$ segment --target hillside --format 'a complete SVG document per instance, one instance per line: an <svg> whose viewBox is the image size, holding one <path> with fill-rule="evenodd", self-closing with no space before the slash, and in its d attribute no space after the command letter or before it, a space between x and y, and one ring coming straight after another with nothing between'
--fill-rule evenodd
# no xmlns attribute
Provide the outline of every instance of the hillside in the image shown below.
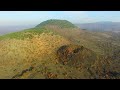
<svg viewBox="0 0 120 90"><path fill-rule="evenodd" d="M67 22L69 22L70 21L56 20L48 20L46 21L41 23L34 28L27 29L22 31L8 34L1 36L0 37L0 78L17 79L22 79L20 78L27 79L113 79L120 78L119 63L119 53L118 55L120 45L118 41L115 41L111 39L114 35L110 33L90 32L79 29L72 24Z"/></svg>
<svg viewBox="0 0 120 90"><path fill-rule="evenodd" d="M107 31L120 32L120 22L113 22L108 21L104 22L101 22L91 23L77 24L75 25L82 29L85 29L91 31Z"/></svg>
<svg viewBox="0 0 120 90"><path fill-rule="evenodd" d="M91 50L92 50L98 54L102 55L111 54L113 51L118 49L119 47L120 49L120 34L117 35L117 34L109 32L98 32L86 31L81 29L75 28L68 28L70 29L62 28L62 29L58 27L54 27L48 26L50 27L46 27L47 30L48 28L55 33L56 33L68 39L73 43L78 45L82 45L90 49Z"/></svg>

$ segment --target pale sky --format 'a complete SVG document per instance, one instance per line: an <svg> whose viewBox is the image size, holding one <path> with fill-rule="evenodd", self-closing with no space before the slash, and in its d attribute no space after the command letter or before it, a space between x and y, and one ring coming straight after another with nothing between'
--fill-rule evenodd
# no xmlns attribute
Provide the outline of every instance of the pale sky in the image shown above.
<svg viewBox="0 0 120 90"><path fill-rule="evenodd" d="M67 20L73 23L88 23L92 22L107 21L120 22L120 11L0 11L0 26L13 25L31 25L36 24L36 25L42 22L43 21L50 19L62 19Z"/></svg>

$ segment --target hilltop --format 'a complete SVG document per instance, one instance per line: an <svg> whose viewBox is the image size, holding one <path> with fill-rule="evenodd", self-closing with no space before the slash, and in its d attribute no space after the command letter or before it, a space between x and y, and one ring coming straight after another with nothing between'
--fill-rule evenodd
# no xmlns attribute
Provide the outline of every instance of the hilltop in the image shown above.
<svg viewBox="0 0 120 90"><path fill-rule="evenodd" d="M94 78L101 79L99 78L109 79L120 78L119 73L119 63L118 65L119 59L118 54L120 45L119 42L114 40L116 35L110 34L112 33L93 32L87 31L80 29L75 26L70 22L65 20L48 20L41 23L35 27L18 32L8 34L1 36L0 37L0 78L10 78L14 79L18 78L18 79L22 78L33 79L81 79L96 79ZM113 61L113 56L115 59L115 61ZM117 76L115 75L117 72Z"/></svg>
<svg viewBox="0 0 120 90"><path fill-rule="evenodd" d="M76 28L76 26L70 22L66 20L61 20L55 19L52 19L45 21L36 26L36 27L40 27L51 26L58 26L60 28Z"/></svg>

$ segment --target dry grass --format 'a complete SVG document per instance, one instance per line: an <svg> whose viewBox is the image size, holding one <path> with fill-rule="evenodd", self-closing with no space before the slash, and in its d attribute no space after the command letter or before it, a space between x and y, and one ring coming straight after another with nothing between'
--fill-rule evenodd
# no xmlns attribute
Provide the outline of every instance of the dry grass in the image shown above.
<svg viewBox="0 0 120 90"><path fill-rule="evenodd" d="M43 28L43 30L39 30L39 28L34 30L34 29L26 31L19 33L20 32L7 35L4 36L0 38L0 78L22 78L20 79L29 78L33 79L36 78L40 78L44 79L45 78L49 79L50 78L66 79L73 78L71 79L80 78L86 78L84 79L90 78L94 78L96 77L96 73L102 75L104 70L105 65L108 66L107 65L104 60L105 59L99 59L99 56L98 58L95 62L90 68L89 70L88 66L89 62L85 62L86 64L82 63L79 67L79 64L78 67L71 67L67 65L63 65L58 62L59 59L58 58L56 54L57 50L62 46L70 44L73 44L82 45L87 48L92 50L97 53L100 53L105 51L103 50L102 52L102 49L98 47L96 41L95 42L96 37L93 35L94 36L90 36L89 32L87 35L86 32L76 29L70 29L64 28L66 29L61 29L57 27L53 26L50 27L46 27L45 32ZM83 56L83 60L84 59L84 55L88 55L86 57L90 55L92 55L92 53L85 50L79 55ZM104 45L102 47L104 50ZM53 31L54 33L50 32ZM89 57L88 60L90 60ZM110 69L109 68L109 67L106 68ZM83 36L86 35L88 36ZM32 66L32 70L31 68ZM91 72L92 70L92 74Z"/></svg>
<svg viewBox="0 0 120 90"><path fill-rule="evenodd" d="M1 40L0 43L0 78L11 78L16 74L20 73L21 71L26 69L32 66L34 67L38 65L43 62L45 62L42 60L50 60L50 58L55 57L55 53L58 47L62 46L63 45L69 44L70 42L66 40L62 37L58 35L54 35L51 33L43 33L39 35L33 35L35 36L31 39L27 38L23 40L11 39Z"/></svg>

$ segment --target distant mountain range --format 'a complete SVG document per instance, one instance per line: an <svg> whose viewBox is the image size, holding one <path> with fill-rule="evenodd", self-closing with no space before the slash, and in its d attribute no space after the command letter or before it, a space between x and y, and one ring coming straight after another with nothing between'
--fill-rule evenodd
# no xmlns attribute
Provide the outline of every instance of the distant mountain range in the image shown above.
<svg viewBox="0 0 120 90"><path fill-rule="evenodd" d="M75 25L82 29L86 30L95 31L107 31L120 32L120 22L114 22L108 21L104 21L102 22L88 23L81 24L77 24Z"/></svg>

